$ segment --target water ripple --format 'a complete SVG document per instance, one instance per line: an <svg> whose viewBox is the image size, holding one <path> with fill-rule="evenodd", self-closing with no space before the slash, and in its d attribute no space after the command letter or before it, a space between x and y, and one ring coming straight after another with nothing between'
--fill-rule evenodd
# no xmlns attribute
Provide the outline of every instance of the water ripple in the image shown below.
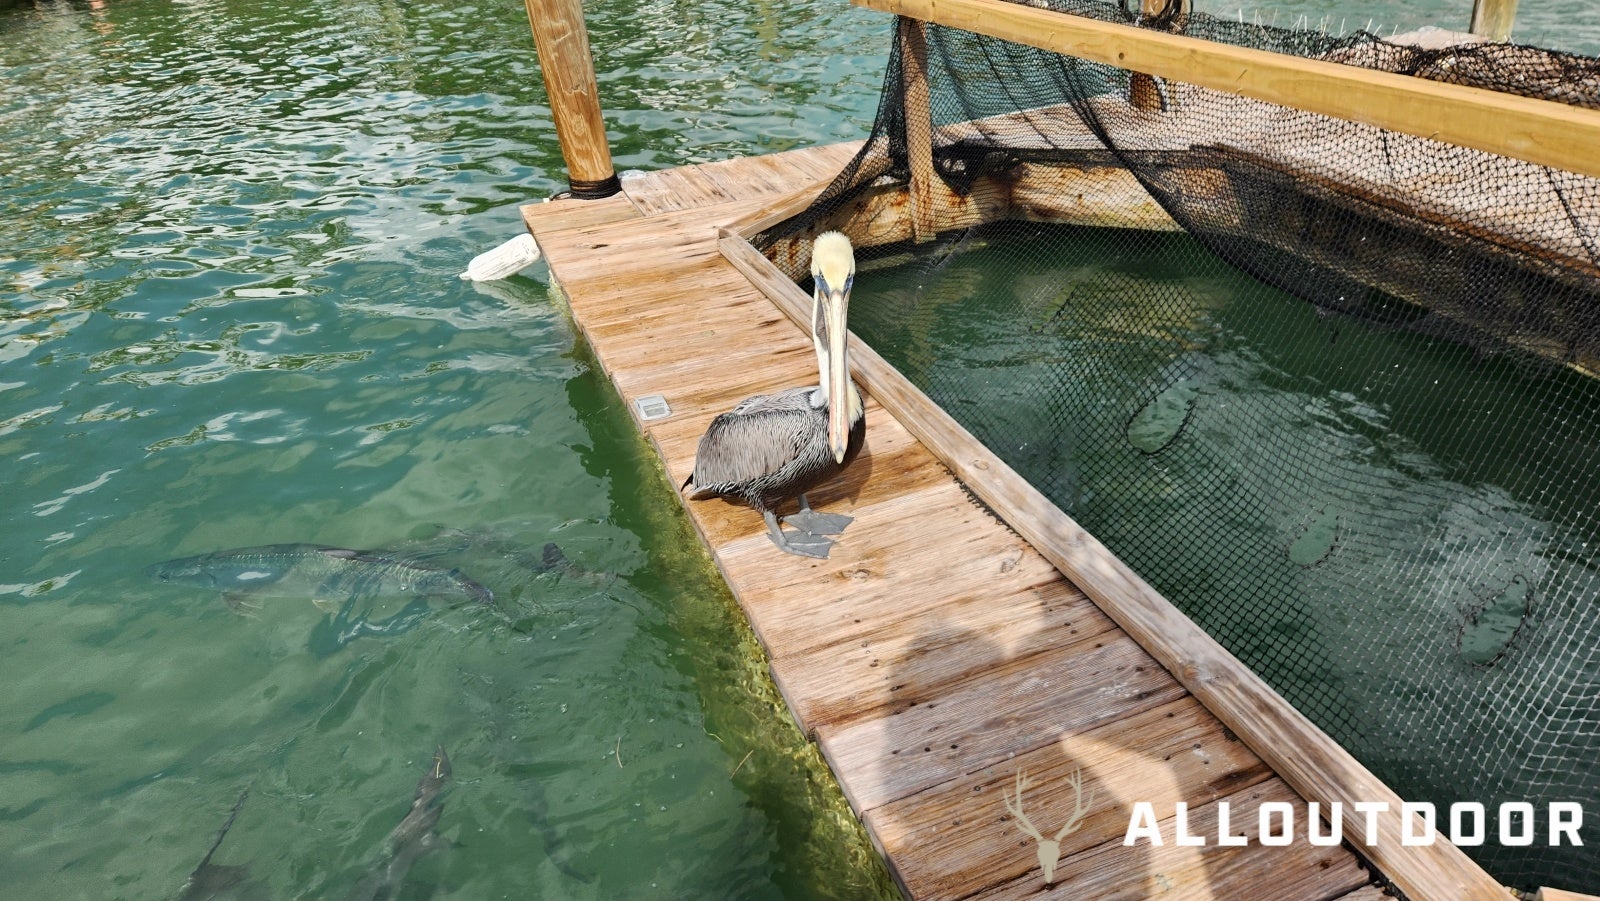
<svg viewBox="0 0 1600 901"><path fill-rule="evenodd" d="M639 508L666 509L629 429L536 276L477 286L456 279L468 259L523 228L515 207L566 186L523 8L477 0L314 0L293 4L208 0L45 1L0 9L0 81L22 89L0 91L0 359L0 529L0 648L10 680L0 722L14 766L0 765L0 841L24 864L6 873L13 894L165 896L183 882L243 783L254 789L223 855L249 865L261 896L346 895L416 786L416 765L442 736L471 790L450 795L446 821L474 836L449 866L469 896L566 896L571 873L605 874L607 896L682 894L804 895L812 884L867 897L879 872L843 861L836 831L814 829L815 768L747 766L735 786L723 747L705 734L701 686L728 690L730 719L786 728L781 739L718 727L731 743L787 750L796 737L735 679L750 651L727 651L730 604L704 580L651 572L655 536ZM875 100L883 41L859 42L861 21L885 35L887 20L837 4L800 18L727 2L655 7L659 22L609 0L589 7L618 166L663 165L864 134ZM144 563L228 547L307 541L395 548L446 523L474 530L433 553L485 547L460 565L493 587L505 610L433 610L406 634L317 644L341 619L308 603L264 606L254 618L236 616L215 596L178 592L140 577ZM639 579L648 593L612 576L603 591L546 573L540 548L557 533L569 556ZM843 29L849 49L823 68L804 29L824 22ZM628 868L601 866L614 839L639 835ZM527 866L531 847L560 855L564 868ZM605 762L626 728L627 771ZM749 796L795 797L794 809L749 803ZM278 835L264 856L249 835Z"/></svg>

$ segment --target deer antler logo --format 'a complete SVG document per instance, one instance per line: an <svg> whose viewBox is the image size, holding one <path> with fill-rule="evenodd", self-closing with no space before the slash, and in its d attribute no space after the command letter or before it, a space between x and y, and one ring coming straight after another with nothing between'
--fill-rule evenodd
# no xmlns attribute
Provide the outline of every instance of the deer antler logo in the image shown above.
<svg viewBox="0 0 1600 901"><path fill-rule="evenodd" d="M1074 812L1065 825L1050 839L1046 839L1022 811L1022 795L1031 782L1020 768L1016 774L1014 798L1007 798L1003 789L1002 796L1006 809L1016 817L1022 831L1037 841L1037 852L1046 887L1054 883L1054 872L1060 856L1060 841L1078 827L1092 806L1094 797L1092 788L1088 800L1084 800L1081 769L1074 769L1068 781L1075 795Z"/></svg>

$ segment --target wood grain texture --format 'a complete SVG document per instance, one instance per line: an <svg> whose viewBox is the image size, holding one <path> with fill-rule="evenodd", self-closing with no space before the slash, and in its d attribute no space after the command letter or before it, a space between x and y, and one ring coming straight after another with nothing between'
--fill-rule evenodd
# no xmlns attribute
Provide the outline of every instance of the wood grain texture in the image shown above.
<svg viewBox="0 0 1600 901"><path fill-rule="evenodd" d="M803 722L836 723L934 700L946 685L981 678L1011 662L1075 642L1099 637L1116 629L1114 624L1065 579L1050 578L1028 589L961 594L859 633L859 639L773 657L772 668ZM851 615L851 623L861 629L873 621ZM1037 555L1025 552L1019 566L1031 566ZM997 568L1010 561L1003 557Z"/></svg>
<svg viewBox="0 0 1600 901"><path fill-rule="evenodd" d="M985 673L983 678L948 686L937 700L906 707L887 716L818 727L817 740L856 811L866 813L888 802L899 800L1058 740L1061 736L1103 724L1184 696L1182 687L1126 635L1112 633L1029 657Z"/></svg>
<svg viewBox="0 0 1600 901"><path fill-rule="evenodd" d="M908 162L910 170L910 190L912 234L917 244L933 240L938 230L935 193L949 191L938 177L933 164L933 129L928 77L928 52L924 23L918 20L901 17L898 26L904 82L902 86Z"/></svg>
<svg viewBox="0 0 1600 901"><path fill-rule="evenodd" d="M769 228L804 212L831 182L828 178L806 186L776 202L729 223L727 229L743 238L748 239Z"/></svg>
<svg viewBox="0 0 1600 901"><path fill-rule="evenodd" d="M607 198L592 200L563 199L523 205L520 209L525 225L532 232L534 222L538 222L542 231L551 231L605 224L640 217L641 213L626 195L625 191Z"/></svg>
<svg viewBox="0 0 1600 901"><path fill-rule="evenodd" d="M524 0L536 45L541 69L558 138L570 178L575 181L599 182L614 176L583 13L581 0Z"/></svg>
<svg viewBox="0 0 1600 901"><path fill-rule="evenodd" d="M1063 859L1124 838L1137 801L1150 803L1160 819L1171 815L1178 801L1196 809L1272 777L1271 771L1191 698L1185 697L1085 731L1064 733L1055 742L995 764L903 800L886 804L865 814L892 859L901 861L898 875L915 898L958 899L974 884L999 885L1040 873L1034 844L1005 806L1016 803L1016 776L1021 771L1026 781L1020 809L1041 834L1052 835L1066 824L1080 798L1070 786L1076 772L1089 814L1061 842Z"/></svg>

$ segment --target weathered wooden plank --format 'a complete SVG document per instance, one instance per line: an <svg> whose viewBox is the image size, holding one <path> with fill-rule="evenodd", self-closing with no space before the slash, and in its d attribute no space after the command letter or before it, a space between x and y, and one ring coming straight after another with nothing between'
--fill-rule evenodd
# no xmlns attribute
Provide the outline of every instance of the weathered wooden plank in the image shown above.
<svg viewBox="0 0 1600 901"><path fill-rule="evenodd" d="M1035 846L1007 807L1017 803L1017 774L1025 776L1020 808L1031 824L1048 837L1068 822L1081 803L1087 814L1060 843L1063 860L1125 836L1136 802L1148 803L1167 817L1181 801L1194 810L1272 777L1271 771L1241 743L1227 736L1219 723L1192 698L1186 697L1086 731L1064 734L1053 743L868 812L864 820L896 867L897 876L912 898L954 900L1040 872ZM1082 794L1072 786L1076 774Z"/></svg>
<svg viewBox="0 0 1600 901"><path fill-rule="evenodd" d="M834 552L850 552L815 570L773 572L745 593L745 601L765 640L788 655L843 641L862 640L888 616L909 617L967 595L1003 597L1009 592L1026 590L1049 579L1045 561L1034 562L1024 551L1026 545L970 500L940 467L934 480L924 481L925 489L901 492L872 513L870 524L871 546L858 551L848 543ZM733 564L745 553L761 554L759 546L751 548L727 548L725 554ZM787 600L797 595L815 597L814 602L799 606Z"/></svg>
<svg viewBox="0 0 1600 901"><path fill-rule="evenodd" d="M780 322L786 329L794 327L762 297L750 291L750 285L727 267L708 257L686 265L659 269L659 279L648 289L631 279L595 279L586 285L585 297L580 303L586 314L586 324L601 333L614 335L620 340L631 340L651 333L670 340L699 337L711 333L733 340L747 329L768 329Z"/></svg>
<svg viewBox="0 0 1600 901"><path fill-rule="evenodd" d="M812 148L805 155L796 157L794 165L812 181L830 179L837 176L859 153L865 142L861 140L853 140Z"/></svg>
<svg viewBox="0 0 1600 901"><path fill-rule="evenodd" d="M1259 677L1167 601L1131 569L956 422L871 348L853 339L850 350L858 381L981 498L1091 598L1306 798L1325 803L1387 802L1389 812L1378 817L1380 841L1370 850L1373 861L1408 895L1498 900L1500 886L1459 849L1442 839L1425 846L1408 847L1401 844L1401 798L1298 711ZM754 283L798 323L806 320L809 298L767 263L770 272L760 275L764 256L740 249L732 235L724 234L719 242L724 252L740 259L741 271L757 272Z"/></svg>
<svg viewBox="0 0 1600 901"><path fill-rule="evenodd" d="M1181 229L1126 169L1119 165L1083 166L1021 164L1003 176L987 176L977 180L968 194L958 195L939 182L927 187L932 196L933 228L942 233L1011 218L1056 224L1175 231ZM870 248L914 239L909 188L893 185L869 189L840 211L775 244L769 252L785 266L803 271L812 240L824 230L845 231L858 248ZM784 219L785 208L774 208L769 216L763 216L747 225L743 220L732 223L729 230L741 235L753 235Z"/></svg>
<svg viewBox="0 0 1600 901"><path fill-rule="evenodd" d="M537 226L542 231L553 231L607 224L628 219L638 218L642 215L638 209L623 192L603 199L591 200L564 199L535 204L526 204L519 208L526 226L532 234Z"/></svg>
<svg viewBox="0 0 1600 901"><path fill-rule="evenodd" d="M562 284L581 281L603 291L637 291L648 285L668 279L677 280L676 275L713 256L714 249L706 245L707 214L702 211L697 222L693 211L633 220L603 226L574 229L550 234L538 229L534 234L546 252L552 273ZM740 209L740 204L728 204L727 208Z"/></svg>
<svg viewBox="0 0 1600 901"><path fill-rule="evenodd" d="M585 280L585 296L576 303L590 319L587 325L622 342L635 342L650 338L663 339L663 351L671 351L666 345L703 345L735 347L746 342L749 334L781 330L785 336L800 334L790 322L763 309L762 299L734 277L734 273L709 257L685 265L659 269L653 283L643 284L624 275L597 272ZM553 266L564 274L583 267L557 263ZM809 347L809 340L795 338Z"/></svg>
<svg viewBox="0 0 1600 901"><path fill-rule="evenodd" d="M800 167L801 162L818 155L811 153L792 152L768 155L745 159L738 158L704 164L700 167L706 178L743 202L757 202L785 195L810 181Z"/></svg>
<svg viewBox="0 0 1600 901"><path fill-rule="evenodd" d="M647 216L733 202L737 197L727 192L696 165L652 171L642 177L630 179L626 189L633 200Z"/></svg>
<svg viewBox="0 0 1600 901"><path fill-rule="evenodd" d="M1079 591L1050 567L1042 583L1027 588L983 593L954 593L943 602L903 616L897 609L868 620L872 611L858 610L860 625L875 624L854 640L846 639L795 654L781 649L771 662L774 678L782 684L804 728L867 715L884 716L883 710L936 699L947 685L982 676L1014 660L1108 633L1117 628ZM1037 555L1028 549L1016 566L1030 568ZM1014 558L1001 558L995 568L1003 569Z"/></svg>
<svg viewBox="0 0 1600 901"><path fill-rule="evenodd" d="M696 265L709 260L721 261L715 245L716 228L769 204L770 196L722 203L714 207L680 210L604 225L557 230L546 229L536 207L528 212L534 217L532 230L546 254L552 274L561 283L584 281L586 294L592 288L609 294L635 292L663 281L679 281L685 273L696 272ZM709 306L712 298L702 295L700 305ZM694 289L696 284L688 282L683 287Z"/></svg>
<svg viewBox="0 0 1600 901"><path fill-rule="evenodd" d="M851 0L858 5L966 30L1139 72L1235 94L1588 175L1600 177L1600 157L1591 150L1600 144L1600 111L1446 83L1216 43L995 0Z"/></svg>
<svg viewBox="0 0 1600 901"><path fill-rule="evenodd" d="M792 167L783 165L766 156L748 159L737 159L704 164L700 167L704 176L730 194L744 200L752 200L770 196L779 196L793 191L796 179Z"/></svg>
<svg viewBox="0 0 1600 901"><path fill-rule="evenodd" d="M593 347L601 363L632 412L637 413L632 404L639 396L664 394L673 412L668 418L639 424L652 438L663 432L671 439L692 427L693 435L683 440L696 441L711 417L753 394L766 393L791 386L815 362L811 349L795 340L786 348L750 349L745 352L752 364L734 369L737 379L708 379L704 367L691 364L673 350L671 338L647 329L630 328L626 320L595 324L586 315L585 304L580 301L574 311L580 330ZM792 324L773 322L768 328L793 331Z"/></svg>
<svg viewBox="0 0 1600 901"><path fill-rule="evenodd" d="M1010 663L975 680L950 686L937 700L908 707L890 716L858 719L838 725L825 724L817 729L817 740L854 808L863 814L891 801L901 799L1058 740L1061 735L1091 728L1182 697L1182 687L1127 636L1110 632L1081 644L1073 644Z"/></svg>
<svg viewBox="0 0 1600 901"><path fill-rule="evenodd" d="M804 212L828 186L830 180L824 179L811 184L745 216L727 224L729 230L747 239L777 224Z"/></svg>
<svg viewBox="0 0 1600 901"><path fill-rule="evenodd" d="M1394 897L1381 887L1374 885L1364 885L1351 892L1340 896L1334 901L1394 901Z"/></svg>
<svg viewBox="0 0 1600 901"><path fill-rule="evenodd" d="M740 367L747 369L769 363L775 370L791 373L787 386L816 384L815 350L793 341L793 336L771 328L778 340L770 342L729 342L704 338L698 341L681 339L671 332L655 335L635 333L635 340L615 343L608 356L608 363L628 370L626 377L631 391L636 383L645 382L639 389L646 393L678 394L688 385L705 384L714 388L719 373L727 373L732 382L722 382L737 387ZM696 351L713 354L726 364L709 374L700 360L686 358L686 354Z"/></svg>
<svg viewBox="0 0 1600 901"><path fill-rule="evenodd" d="M1014 218L1057 224L1178 232L1181 228L1126 169L1119 166L1092 167L1038 166L1023 164L1014 183L1010 185L1010 215Z"/></svg>
<svg viewBox="0 0 1600 901"><path fill-rule="evenodd" d="M715 206L731 202L755 202L769 196L793 191L807 183L836 174L861 145L856 141L754 157L737 158L653 171L626 181L625 189L647 216Z"/></svg>
<svg viewBox="0 0 1600 901"><path fill-rule="evenodd" d="M977 896L985 901L1012 901L1025 898L1094 899L1098 901L1143 901L1155 897L1218 899L1250 899L1254 901L1312 901L1337 897L1369 880L1345 848L1312 846L1305 837L1304 806L1289 787L1276 777L1241 790L1197 810L1187 812L1188 833L1209 836L1214 840L1205 848L1177 846L1175 817L1167 817L1160 823L1165 842L1159 848L1143 842L1125 847L1121 837L1063 861L1056 871L1055 886L1041 892L1042 879L1037 871ZM1293 840L1286 847L1260 845L1259 810L1267 802L1287 804L1298 809ZM1228 802L1230 834L1248 839L1244 847L1214 847L1220 802ZM1457 898L1453 895L1428 895L1423 898Z"/></svg>

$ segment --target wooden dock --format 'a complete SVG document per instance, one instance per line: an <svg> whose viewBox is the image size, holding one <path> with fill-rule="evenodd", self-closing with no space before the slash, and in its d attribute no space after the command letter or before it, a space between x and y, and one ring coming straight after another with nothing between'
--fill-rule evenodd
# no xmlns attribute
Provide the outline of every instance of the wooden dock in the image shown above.
<svg viewBox="0 0 1600 901"><path fill-rule="evenodd" d="M869 396L867 449L840 480L810 494L818 509L857 517L826 562L783 555L770 544L758 514L720 501L686 503L689 514L768 652L772 674L801 727L817 740L845 793L907 895L916 898L1125 898L1378 899L1373 875L1348 847L1317 847L1305 840L1305 802L1146 651L1039 553L973 499L954 474ZM562 200L522 209L580 328L677 484L691 472L697 440L712 417L747 396L816 380L811 340L718 252L718 229L840 170L860 145L844 144L667 170L623 180L624 192L599 201ZM1006 808L1020 771L1027 778L1021 809L1046 840L1068 821L1080 796L1088 809L1074 830L1060 839L1060 862L1047 889L1036 842ZM1297 837L1285 847L1257 842L1257 810L1266 802L1290 803ZM1165 841L1124 844L1136 802L1149 802ZM1249 838L1242 847L1217 847L1220 803L1231 813L1230 834ZM1187 833L1205 837L1205 847L1176 844L1178 803L1187 804ZM671 415L645 422L636 401L664 395Z"/></svg>

